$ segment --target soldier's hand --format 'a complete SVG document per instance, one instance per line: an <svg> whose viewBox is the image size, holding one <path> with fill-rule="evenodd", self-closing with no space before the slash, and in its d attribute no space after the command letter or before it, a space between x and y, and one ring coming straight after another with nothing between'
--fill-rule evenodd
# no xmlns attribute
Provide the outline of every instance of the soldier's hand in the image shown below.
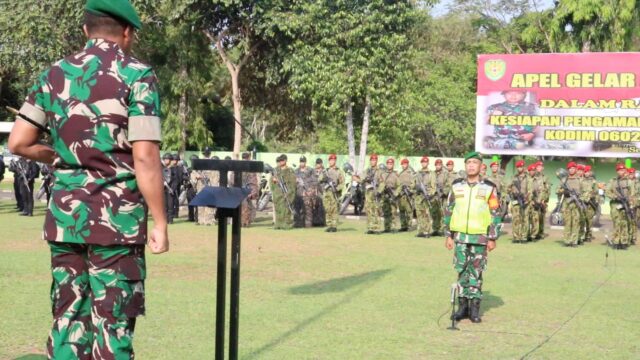
<svg viewBox="0 0 640 360"><path fill-rule="evenodd" d="M169 251L169 242L167 228L166 226L154 226L153 230L152 230L148 241L148 245L151 250L152 254L160 254Z"/></svg>
<svg viewBox="0 0 640 360"><path fill-rule="evenodd" d="M496 241L494 240L489 240L487 244L487 247L488 251L491 251L495 249L496 247Z"/></svg>
<svg viewBox="0 0 640 360"><path fill-rule="evenodd" d="M448 236L446 239L445 245L448 250L452 250L454 246L454 242L452 237Z"/></svg>

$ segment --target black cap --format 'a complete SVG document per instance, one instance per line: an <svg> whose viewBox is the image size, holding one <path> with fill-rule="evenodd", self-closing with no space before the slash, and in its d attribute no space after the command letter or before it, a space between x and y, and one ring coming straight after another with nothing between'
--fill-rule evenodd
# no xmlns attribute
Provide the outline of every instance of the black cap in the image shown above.
<svg viewBox="0 0 640 360"><path fill-rule="evenodd" d="M317 158L315 162L317 164L323 164L323 160L321 158Z"/></svg>
<svg viewBox="0 0 640 360"><path fill-rule="evenodd" d="M225 156L225 158L223 159L227 160L231 160L233 159L229 156Z"/></svg>
<svg viewBox="0 0 640 360"><path fill-rule="evenodd" d="M250 153L247 152L243 152L241 156L241 158L245 160L250 159Z"/></svg>
<svg viewBox="0 0 640 360"><path fill-rule="evenodd" d="M164 153L162 157L163 160L170 160L172 159L172 155L169 153Z"/></svg>
<svg viewBox="0 0 640 360"><path fill-rule="evenodd" d="M177 153L172 155L172 160L177 161L181 160L180 159L180 157Z"/></svg>
<svg viewBox="0 0 640 360"><path fill-rule="evenodd" d="M211 153L212 149L211 148L207 146L207 148L206 146L202 152L205 154Z"/></svg>
<svg viewBox="0 0 640 360"><path fill-rule="evenodd" d="M306 163L307 161L306 157L305 156L301 156L299 160L299 162L304 163L302 162Z"/></svg>
<svg viewBox="0 0 640 360"><path fill-rule="evenodd" d="M283 154L282 153L279 157L280 160L277 161L287 161L287 155Z"/></svg>

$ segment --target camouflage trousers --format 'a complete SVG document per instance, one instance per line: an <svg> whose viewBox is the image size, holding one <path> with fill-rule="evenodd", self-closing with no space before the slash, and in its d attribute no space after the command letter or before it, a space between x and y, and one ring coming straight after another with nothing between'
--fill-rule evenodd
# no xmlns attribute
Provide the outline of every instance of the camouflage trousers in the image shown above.
<svg viewBox="0 0 640 360"><path fill-rule="evenodd" d="M526 212L526 208L524 209L516 202L512 202L511 207L512 226L512 230L513 240L518 241L526 241L529 231L528 229L529 223L527 220Z"/></svg>
<svg viewBox="0 0 640 360"><path fill-rule="evenodd" d="M384 231L389 231L397 229L397 218L398 206L396 201L388 196L384 196L383 199L382 208L384 220Z"/></svg>
<svg viewBox="0 0 640 360"><path fill-rule="evenodd" d="M293 226L293 214L287 203L287 199L281 194L274 193L273 199L274 209L274 229L291 229ZM291 200L288 204L292 204Z"/></svg>
<svg viewBox="0 0 640 360"><path fill-rule="evenodd" d="M460 297L472 299L475 298L482 299L482 273L486 270L487 260L487 250L486 245L461 243L457 242L455 244L453 264L455 269L458 274L458 293Z"/></svg>
<svg viewBox="0 0 640 360"><path fill-rule="evenodd" d="M215 209L210 207L198 207L197 210L198 214L197 219L197 223L201 225L211 225L215 224L216 220L215 214Z"/></svg>
<svg viewBox="0 0 640 360"><path fill-rule="evenodd" d="M581 232L581 241L591 241L593 238L592 229L594 216L596 211L590 204L586 204L586 210L584 213L584 217L583 219L584 225Z"/></svg>
<svg viewBox="0 0 640 360"><path fill-rule="evenodd" d="M580 237L583 232L583 216L580 210L576 204L572 202L569 202L564 205L562 209L562 213L564 226L564 238L565 244L577 244L581 243L582 239Z"/></svg>
<svg viewBox="0 0 640 360"><path fill-rule="evenodd" d="M330 191L325 191L323 195L323 205L325 210L326 226L329 227L337 227L338 223L339 215L339 203L336 199L336 195Z"/></svg>
<svg viewBox="0 0 640 360"><path fill-rule="evenodd" d="M136 317L145 313L144 280L146 272L144 245L123 245L105 246L49 242L51 253L52 284L51 289L53 324L47 343L48 359L134 359L134 354L132 343Z"/></svg>
<svg viewBox="0 0 640 360"><path fill-rule="evenodd" d="M611 206L611 216L613 223L613 238L612 240L614 244L625 244L625 245L630 243L630 238L632 222L630 221L623 208L622 209L618 209L619 204L612 202L610 206Z"/></svg>
<svg viewBox="0 0 640 360"><path fill-rule="evenodd" d="M427 234L431 234L433 231L433 226L430 208L428 202L423 198L417 198L415 203L417 223L417 230L418 234L422 233Z"/></svg>
<svg viewBox="0 0 640 360"><path fill-rule="evenodd" d="M244 227L248 227L252 223L255 218L256 214L256 208L254 200L246 198L241 204L241 225Z"/></svg>
<svg viewBox="0 0 640 360"><path fill-rule="evenodd" d="M435 232L444 233L444 205L442 199L437 197L433 199L432 198L430 212L431 214L433 231Z"/></svg>
<svg viewBox="0 0 640 360"><path fill-rule="evenodd" d="M318 198L315 192L310 192L303 195L302 199L303 201L304 223L304 227L312 227L313 225L314 209L316 209L316 202Z"/></svg>
<svg viewBox="0 0 640 360"><path fill-rule="evenodd" d="M525 211L525 235L526 233L525 239L529 238L535 238L540 235L539 231L540 215L540 210L533 207L533 205L528 205Z"/></svg>
<svg viewBox="0 0 640 360"><path fill-rule="evenodd" d="M413 211L411 203L414 200L403 195L398 202L399 215L400 219L400 229L408 229L412 223L413 217Z"/></svg>
<svg viewBox="0 0 640 360"><path fill-rule="evenodd" d="M367 217L367 230L372 231L381 231L382 229L380 219L380 205L379 201L372 190L368 190L365 194L365 204L364 206Z"/></svg>
<svg viewBox="0 0 640 360"><path fill-rule="evenodd" d="M544 202L539 210L538 220L537 229L537 233L540 237L544 236L545 227L545 223L547 208L547 204L545 203Z"/></svg>

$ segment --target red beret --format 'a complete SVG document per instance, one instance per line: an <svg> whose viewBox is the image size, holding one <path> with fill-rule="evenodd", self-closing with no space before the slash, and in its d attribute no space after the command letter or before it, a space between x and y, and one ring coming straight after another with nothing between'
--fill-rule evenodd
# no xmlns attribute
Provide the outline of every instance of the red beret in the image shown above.
<svg viewBox="0 0 640 360"><path fill-rule="evenodd" d="M396 161L392 158L388 158L386 161L386 163L393 163Z"/></svg>
<svg viewBox="0 0 640 360"><path fill-rule="evenodd" d="M435 164L442 164L442 159L436 159Z"/></svg>
<svg viewBox="0 0 640 360"><path fill-rule="evenodd" d="M498 162L492 162L490 165L490 167L497 166L499 166Z"/></svg>
<svg viewBox="0 0 640 360"><path fill-rule="evenodd" d="M629 168L627 169L628 173L632 173L631 174L635 173L635 169L633 168Z"/></svg>
<svg viewBox="0 0 640 360"><path fill-rule="evenodd" d="M582 164L578 164L577 166L577 170L580 171L584 171L584 165Z"/></svg>
<svg viewBox="0 0 640 360"><path fill-rule="evenodd" d="M621 163L619 163L616 165L616 169L615 167L616 171L623 169L622 170L626 169L625 168L625 165Z"/></svg>
<svg viewBox="0 0 640 360"><path fill-rule="evenodd" d="M536 169L536 164L534 163L532 164L530 164L527 168L528 171L535 171Z"/></svg>
<svg viewBox="0 0 640 360"><path fill-rule="evenodd" d="M405 158L401 160L401 164L409 164L409 160Z"/></svg>
<svg viewBox="0 0 640 360"><path fill-rule="evenodd" d="M331 160L331 159L335 159L337 158L336 154L330 154L328 159Z"/></svg>
<svg viewBox="0 0 640 360"><path fill-rule="evenodd" d="M371 154L370 156L370 160L378 160L378 155L376 154Z"/></svg>
<svg viewBox="0 0 640 360"><path fill-rule="evenodd" d="M573 167L575 167L573 168L577 167L576 163L574 162L569 162L566 167L568 168L566 169L569 169Z"/></svg>
<svg viewBox="0 0 640 360"><path fill-rule="evenodd" d="M525 163L525 161L523 160L518 160L517 162L516 160L515 166L518 167L524 167Z"/></svg>
<svg viewBox="0 0 640 360"><path fill-rule="evenodd" d="M482 163L481 168L485 168L486 170L487 166L485 163L484 163Z"/></svg>
<svg viewBox="0 0 640 360"><path fill-rule="evenodd" d="M590 165L585 165L584 167L584 171L586 172L590 172L592 168Z"/></svg>
<svg viewBox="0 0 640 360"><path fill-rule="evenodd" d="M427 156L423 156L421 159L421 162L429 162L429 158Z"/></svg>
<svg viewBox="0 0 640 360"><path fill-rule="evenodd" d="M452 160L448 160L446 164L447 165L454 165L454 162Z"/></svg>
<svg viewBox="0 0 640 360"><path fill-rule="evenodd" d="M537 166L542 166L543 164L543 162L542 161L538 161L534 164Z"/></svg>

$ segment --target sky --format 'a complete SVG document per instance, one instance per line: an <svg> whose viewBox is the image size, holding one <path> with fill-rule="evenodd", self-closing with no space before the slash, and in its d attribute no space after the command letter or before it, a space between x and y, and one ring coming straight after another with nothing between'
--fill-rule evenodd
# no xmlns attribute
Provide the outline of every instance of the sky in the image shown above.
<svg viewBox="0 0 640 360"><path fill-rule="evenodd" d="M434 7L432 11L432 15L437 17L443 15L447 12L448 8L454 1L450 0L440 0L440 2L436 5ZM554 0L539 0L542 4L542 9L540 10L550 8L554 5Z"/></svg>

